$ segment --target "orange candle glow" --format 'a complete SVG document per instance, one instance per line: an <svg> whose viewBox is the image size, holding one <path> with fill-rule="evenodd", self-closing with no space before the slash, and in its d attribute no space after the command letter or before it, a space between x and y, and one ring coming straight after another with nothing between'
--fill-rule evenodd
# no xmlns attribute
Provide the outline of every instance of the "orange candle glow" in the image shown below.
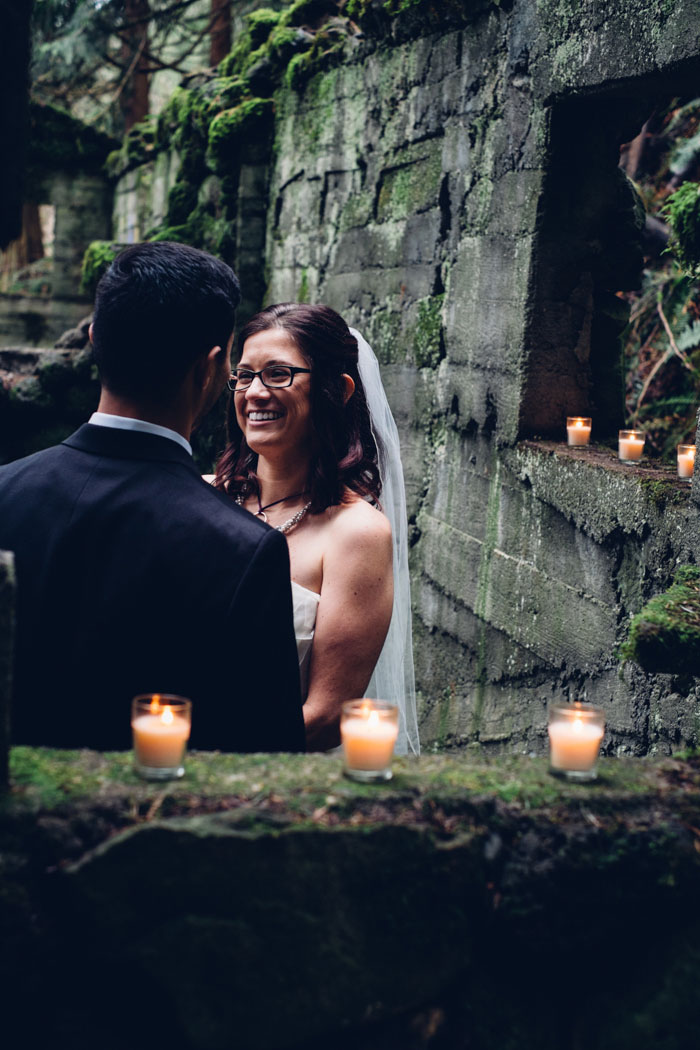
<svg viewBox="0 0 700 1050"><path fill-rule="evenodd" d="M592 420L588 417L567 417L567 441L569 446L584 446L589 444L592 426Z"/></svg>
<svg viewBox="0 0 700 1050"><path fill-rule="evenodd" d="M168 695L155 694L135 698L132 705L132 717L131 721L136 768L142 775L156 779L182 775L184 771L182 765L187 741L190 735L191 723L191 705L189 700Z"/></svg>
<svg viewBox="0 0 700 1050"><path fill-rule="evenodd" d="M347 774L355 779L368 780L382 780L391 778L390 764L398 734L398 707L387 703L364 699L346 702L343 706L341 721L341 736Z"/></svg>

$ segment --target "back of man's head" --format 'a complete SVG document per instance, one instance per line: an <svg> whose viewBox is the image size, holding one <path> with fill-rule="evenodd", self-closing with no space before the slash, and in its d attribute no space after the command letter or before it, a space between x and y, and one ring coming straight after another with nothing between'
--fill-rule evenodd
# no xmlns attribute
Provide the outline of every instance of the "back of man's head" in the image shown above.
<svg viewBox="0 0 700 1050"><path fill-rule="evenodd" d="M240 287L234 272L227 264L203 251L182 244L163 241L133 245L119 254L97 286L92 333L94 354L103 386L114 394L131 399L156 402L169 396L178 388L195 361L204 356L216 345L225 348L234 328L235 312L240 300Z"/></svg>

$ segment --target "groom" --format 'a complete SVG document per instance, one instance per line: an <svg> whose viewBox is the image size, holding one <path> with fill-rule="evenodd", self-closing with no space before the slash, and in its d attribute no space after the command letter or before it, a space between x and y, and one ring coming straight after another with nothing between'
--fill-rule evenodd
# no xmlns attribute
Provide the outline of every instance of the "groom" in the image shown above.
<svg viewBox="0 0 700 1050"><path fill-rule="evenodd" d="M287 549L284 537L238 507L201 479L192 459L189 439L193 428L219 397L229 373L233 327L241 291L232 269L214 257L181 244L162 242L131 246L119 255L98 285L91 336L102 388L98 409L87 423L60 445L0 468L0 548L15 551L18 601L12 740L17 744L124 749L130 746L130 700L139 693L177 693L193 700L192 747L233 751L304 750L304 739Z"/></svg>

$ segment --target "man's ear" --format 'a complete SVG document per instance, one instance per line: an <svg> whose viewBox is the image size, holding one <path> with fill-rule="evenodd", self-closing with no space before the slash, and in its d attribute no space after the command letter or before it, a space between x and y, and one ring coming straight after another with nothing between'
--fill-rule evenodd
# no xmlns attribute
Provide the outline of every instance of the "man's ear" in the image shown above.
<svg viewBox="0 0 700 1050"><path fill-rule="evenodd" d="M204 356L198 359L195 365L195 373L198 383L203 389L207 388L212 378L221 366L220 356L225 352L220 346L216 345Z"/></svg>
<svg viewBox="0 0 700 1050"><path fill-rule="evenodd" d="M94 324L91 322L89 326L88 332L89 338L90 343L93 344L93 338Z"/></svg>
<svg viewBox="0 0 700 1050"><path fill-rule="evenodd" d="M343 403L346 404L355 391L355 383L351 376L347 374L343 374L341 377L344 385Z"/></svg>

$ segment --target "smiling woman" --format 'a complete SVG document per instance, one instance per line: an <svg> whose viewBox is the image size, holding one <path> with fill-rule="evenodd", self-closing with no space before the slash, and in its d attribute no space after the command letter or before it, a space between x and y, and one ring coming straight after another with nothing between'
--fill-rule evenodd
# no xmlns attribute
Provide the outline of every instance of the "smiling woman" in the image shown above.
<svg viewBox="0 0 700 1050"><path fill-rule="evenodd" d="M338 745L341 702L364 694L385 642L394 606L392 528L380 505L381 484L377 448L358 364L358 342L338 313L325 306L282 304L264 310L249 322L240 335L241 357L230 378L229 444L218 465L215 484L239 504L288 536L295 618L308 748L319 750ZM411 690L412 713L408 719L415 725L415 701ZM402 701L402 724L406 724L406 704ZM417 731L410 736L417 750Z"/></svg>

